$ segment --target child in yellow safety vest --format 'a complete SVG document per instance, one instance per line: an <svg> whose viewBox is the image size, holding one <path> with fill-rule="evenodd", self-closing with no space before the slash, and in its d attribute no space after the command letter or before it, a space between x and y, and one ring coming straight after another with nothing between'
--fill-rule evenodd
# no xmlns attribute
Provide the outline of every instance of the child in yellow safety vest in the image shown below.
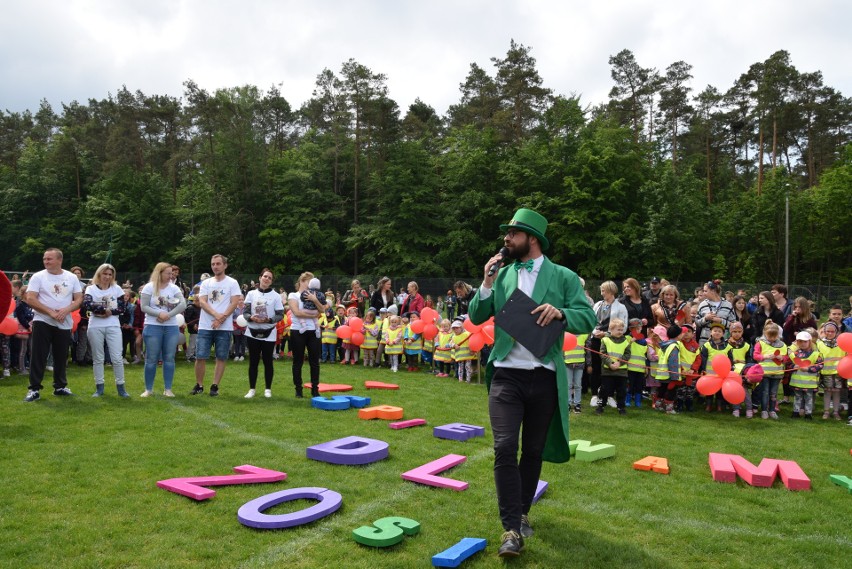
<svg viewBox="0 0 852 569"><path fill-rule="evenodd" d="M778 388L783 378L785 362L789 361L789 349L780 337L781 329L779 325L770 320L765 323L761 336L756 339L753 349L753 359L763 368L763 378L760 384L761 402L761 419L778 419L777 410L777 400Z"/></svg>
<svg viewBox="0 0 852 569"><path fill-rule="evenodd" d="M364 336L364 341L361 347L363 363L365 367L376 367L376 353L378 346L378 338L380 334L380 324L376 319L376 309L370 308L365 315L362 328L362 332Z"/></svg>
<svg viewBox="0 0 852 569"><path fill-rule="evenodd" d="M792 418L798 418L803 415L805 419L812 419L814 399L818 387L820 370L824 367L822 354L816 349L813 343L811 334L806 331L801 331L796 334L795 345L795 350L792 355L793 372L791 376L790 385L794 391L794 404Z"/></svg>
<svg viewBox="0 0 852 569"><path fill-rule="evenodd" d="M602 414L609 398L615 393L616 406L620 415L626 414L625 403L627 384L627 362L629 358L631 349L630 342L624 335L625 329L625 322L617 318L612 318L609 324L607 336L602 338L601 345L602 370L601 375L601 386L598 396L598 405L595 411L596 415Z"/></svg>
<svg viewBox="0 0 852 569"><path fill-rule="evenodd" d="M714 322L710 324L710 338L704 344L701 349L701 354L702 364L700 368L702 375L708 373L708 369L713 370L712 361L720 354L726 357L732 370L734 365L731 345L724 339L725 325L721 322ZM713 411L713 399L716 398L715 407L717 411L721 411L723 404L723 398L720 392L713 396L709 396L705 399L707 412ZM737 412L734 416L738 416Z"/></svg>
<svg viewBox="0 0 852 569"><path fill-rule="evenodd" d="M423 340L421 334L414 332L412 325L419 320L419 312L413 311L408 314L408 318L403 317L404 328L403 340L404 350L406 359L407 371L418 371L419 358L422 352Z"/></svg>
<svg viewBox="0 0 852 569"><path fill-rule="evenodd" d="M735 405L732 413L734 417L740 417L741 406L745 406L746 418L753 418L753 404L752 397L755 384L748 380L744 375L746 365L750 363L750 344L743 340L744 328L741 322L735 321L729 325L730 336L728 342L731 349L730 353L733 363L733 372L743 377L742 383L745 393L745 398L743 403L739 405Z"/></svg>
<svg viewBox="0 0 852 569"><path fill-rule="evenodd" d="M574 413L581 413L581 407L582 385L583 374L586 366L586 357L585 344L590 334L576 334L577 345L571 350L563 351L563 356L570 387L570 397L569 401Z"/></svg>
<svg viewBox="0 0 852 569"><path fill-rule="evenodd" d="M348 363L356 366L359 352L359 347L351 342L351 335L350 337L343 339L342 345L343 349L343 357L341 361L342 366ZM358 308L354 307L347 308L345 325L350 326L353 319L358 318ZM362 332L359 328L358 330L351 330L351 332Z"/></svg>
<svg viewBox="0 0 852 569"><path fill-rule="evenodd" d="M627 374L628 380L626 401L625 404L628 408L633 404L637 408L641 407L642 396L645 385L645 381L647 370L647 365L648 343L641 332L643 325L642 320L638 318L631 318L629 322L630 338L631 342L630 349L630 354L627 364Z"/></svg>
<svg viewBox="0 0 852 569"><path fill-rule="evenodd" d="M394 373L398 371L400 355L403 353L403 337L404 329L401 324L401 319L395 315L389 318L389 324L387 329L383 336L385 345L385 353L390 357L391 369Z"/></svg>
<svg viewBox="0 0 852 569"><path fill-rule="evenodd" d="M470 333L464 330L462 320L454 320L451 326L453 333L453 358L457 365L457 373L458 381L470 383L472 375L472 362L476 357L468 345L468 341L470 337Z"/></svg>
<svg viewBox="0 0 852 569"><path fill-rule="evenodd" d="M820 375L820 385L824 391L824 408L823 419L828 419L833 406L833 415L836 420L840 420L840 400L842 391L847 388L846 380L837 374L837 366L840 361L847 353L837 345L837 337L840 330L837 324L829 319L820 329L821 337L816 344L824 360L824 365Z"/></svg>
<svg viewBox="0 0 852 569"><path fill-rule="evenodd" d="M321 329L321 342L322 346L321 361L323 363L327 362L334 363L336 359L336 351L338 339L336 334L336 330L342 323L342 317L343 311L341 306L339 310L339 315L335 315L329 310L319 316L319 322Z"/></svg>
<svg viewBox="0 0 852 569"><path fill-rule="evenodd" d="M434 360L437 371L436 377L449 377L449 373L453 371L452 366L452 359L453 345L452 341L453 335L451 331L450 322L448 319L443 319L440 323L440 329L438 334L434 340Z"/></svg>

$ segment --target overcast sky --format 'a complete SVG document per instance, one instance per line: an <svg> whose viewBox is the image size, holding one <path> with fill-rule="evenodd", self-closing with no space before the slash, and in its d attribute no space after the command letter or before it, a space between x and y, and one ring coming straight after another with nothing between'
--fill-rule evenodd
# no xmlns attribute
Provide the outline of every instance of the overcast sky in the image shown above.
<svg viewBox="0 0 852 569"><path fill-rule="evenodd" d="M608 58L625 48L632 51L640 65L661 70L679 59L692 65L694 95L710 83L724 92L751 65L785 48L799 72L821 70L826 84L852 96L852 3L848 0L702 0L602 0L578 1L422 0L319 0L298 2L286 0L25 0L2 0L0 15L0 110L36 110L43 97L61 112L60 103L106 98L124 85L132 91L181 97L185 80L192 79L206 90L250 84L265 89L276 83L294 108L309 99L317 76L326 67L338 73L343 62L351 58L386 77L391 98L399 104L402 114L417 96L442 114L459 99L459 87L473 61L493 73L490 57L504 57L512 39L531 48L545 86L562 95L579 94L584 105L604 102L612 85Z"/></svg>

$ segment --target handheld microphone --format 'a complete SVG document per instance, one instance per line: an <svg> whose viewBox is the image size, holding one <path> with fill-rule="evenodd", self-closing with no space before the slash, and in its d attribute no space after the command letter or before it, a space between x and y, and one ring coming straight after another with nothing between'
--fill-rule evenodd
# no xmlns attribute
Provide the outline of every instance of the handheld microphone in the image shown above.
<svg viewBox="0 0 852 569"><path fill-rule="evenodd" d="M502 247L499 252L501 256L501 259L494 263L489 269L487 275L489 277L493 276L503 264L504 264L508 257L510 252L507 247Z"/></svg>

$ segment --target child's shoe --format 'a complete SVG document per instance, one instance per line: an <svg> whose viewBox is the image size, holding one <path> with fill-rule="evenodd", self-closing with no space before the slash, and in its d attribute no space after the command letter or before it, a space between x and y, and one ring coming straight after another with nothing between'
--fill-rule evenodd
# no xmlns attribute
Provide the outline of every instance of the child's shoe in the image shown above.
<svg viewBox="0 0 852 569"><path fill-rule="evenodd" d="M740 410L739 408L735 408L732 413L733 417L738 418L740 417Z"/></svg>
<svg viewBox="0 0 852 569"><path fill-rule="evenodd" d="M830 411L826 410L823 414L822 418L823 420L827 420L830 416Z"/></svg>
<svg viewBox="0 0 852 569"><path fill-rule="evenodd" d="M762 411L761 414L761 419L768 419L769 417L769 413L766 411Z"/></svg>
<svg viewBox="0 0 852 569"><path fill-rule="evenodd" d="M637 409L641 407L642 398L642 394L640 393L635 395L634 396L634 405Z"/></svg>
<svg viewBox="0 0 852 569"><path fill-rule="evenodd" d="M749 407L746 411L746 418L749 419L753 418L753 410L750 408Z"/></svg>

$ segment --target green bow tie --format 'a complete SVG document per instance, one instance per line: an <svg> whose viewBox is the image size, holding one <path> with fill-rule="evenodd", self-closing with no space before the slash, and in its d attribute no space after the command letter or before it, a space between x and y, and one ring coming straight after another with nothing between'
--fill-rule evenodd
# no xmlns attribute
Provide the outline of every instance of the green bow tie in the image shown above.
<svg viewBox="0 0 852 569"><path fill-rule="evenodd" d="M519 271L524 268L529 272L532 272L534 264L534 260L530 259L525 262L517 261L516 260L513 266L516 271Z"/></svg>

